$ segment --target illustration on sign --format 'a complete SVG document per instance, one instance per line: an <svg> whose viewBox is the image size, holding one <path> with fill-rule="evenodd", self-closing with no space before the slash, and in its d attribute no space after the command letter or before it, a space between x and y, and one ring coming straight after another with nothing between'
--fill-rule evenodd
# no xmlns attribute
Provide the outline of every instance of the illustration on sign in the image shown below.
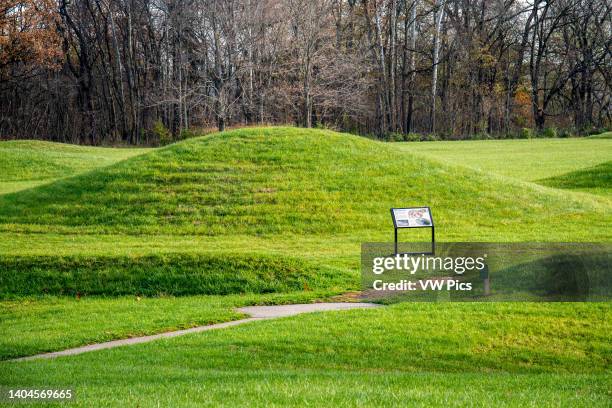
<svg viewBox="0 0 612 408"><path fill-rule="evenodd" d="M421 208L413 208L397 209L393 209L393 214L396 224L397 228L404 228L427 227L432 226L432 222L430 213L429 208L423 207Z"/></svg>

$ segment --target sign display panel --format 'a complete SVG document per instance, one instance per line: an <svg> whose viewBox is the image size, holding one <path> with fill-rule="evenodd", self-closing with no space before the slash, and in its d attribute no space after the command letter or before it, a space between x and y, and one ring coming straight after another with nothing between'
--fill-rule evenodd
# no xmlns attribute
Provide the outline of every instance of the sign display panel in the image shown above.
<svg viewBox="0 0 612 408"><path fill-rule="evenodd" d="M396 208L392 209L392 213L394 222L396 228L409 228L432 227L433 223L429 207L418 207L416 208Z"/></svg>

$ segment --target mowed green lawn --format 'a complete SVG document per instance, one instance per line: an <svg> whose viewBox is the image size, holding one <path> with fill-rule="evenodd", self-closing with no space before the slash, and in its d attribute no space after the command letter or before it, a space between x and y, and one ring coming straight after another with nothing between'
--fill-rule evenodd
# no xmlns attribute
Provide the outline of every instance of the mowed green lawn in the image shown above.
<svg viewBox="0 0 612 408"><path fill-rule="evenodd" d="M0 196L0 316L2 359L100 341L238 318L232 307L260 303L308 302L358 287L359 243L392 239L388 208L400 205L432 205L440 241L611 241L612 201L606 196L574 192L517 179L493 171L481 172L412 149L426 144L385 144L335 132L284 128L238 130L186 141L20 192ZM0 384L74 385L80 405L293 405L461 405L606 406L610 398L610 304L423 304L405 303L383 309L299 316L143 345L54 360L1 364ZM596 165L585 161L585 166L542 172L537 178L552 177ZM521 141L504 141L510 147L507 161L512 162L518 143L526 155L532 148ZM578 147L568 144L558 155L568 155ZM487 155L488 140L474 156ZM597 155L612 141L603 139ZM588 138L571 142L592 143Z"/></svg>
<svg viewBox="0 0 612 408"><path fill-rule="evenodd" d="M476 169L488 174L493 173L523 180L564 188L590 192L609 193L612 189L612 181L610 177L610 163L612 159L612 138L600 136L574 139L536 139L514 140L456 141L412 143L396 143L399 150L417 153L435 159ZM578 183L571 183L579 175L575 173L582 174L582 180ZM547 182L550 178L558 179L563 178L565 182Z"/></svg>
<svg viewBox="0 0 612 408"><path fill-rule="evenodd" d="M239 327L54 360L2 364L2 383L17 386L36 384L59 388L69 386L76 390L76 406L464 406L556 406L578 407L610 406L610 334L609 304L432 304L404 303L373 310L320 313L253 323Z"/></svg>
<svg viewBox="0 0 612 408"><path fill-rule="evenodd" d="M307 303L315 299L330 296L325 292L302 292L261 295L187 296L179 298L166 296L154 297L121 296L115 297L84 297L79 299L71 297L61 297L23 298L1 301L0 306L0 320L3 332L0 338L0 360L54 351L122 338L140 336L239 319L247 316L235 311L234 308L259 304Z"/></svg>
<svg viewBox="0 0 612 408"><path fill-rule="evenodd" d="M0 141L0 194L9 193L46 184L55 180L71 176L97 168L109 165L136 155L144 153L151 149L141 148L108 148L90 147L39 141L21 140L17 141Z"/></svg>

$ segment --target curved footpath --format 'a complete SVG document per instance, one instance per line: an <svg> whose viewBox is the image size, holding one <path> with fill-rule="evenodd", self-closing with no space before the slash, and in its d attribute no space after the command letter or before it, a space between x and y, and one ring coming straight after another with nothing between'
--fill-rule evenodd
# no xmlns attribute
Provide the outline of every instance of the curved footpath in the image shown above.
<svg viewBox="0 0 612 408"><path fill-rule="evenodd" d="M333 311L361 308L369 308L380 307L381 305L370 303L315 303L311 304L298 304L271 306L254 306L239 308L236 310L249 315L251 317L238 320L175 331L146 336L117 340L78 347L55 352L46 353L29 356L16 359L9 361L23 361L37 359L46 359L79 354L87 352L153 341L158 339L175 337L187 334L235 326L254 321L271 319L312 312Z"/></svg>

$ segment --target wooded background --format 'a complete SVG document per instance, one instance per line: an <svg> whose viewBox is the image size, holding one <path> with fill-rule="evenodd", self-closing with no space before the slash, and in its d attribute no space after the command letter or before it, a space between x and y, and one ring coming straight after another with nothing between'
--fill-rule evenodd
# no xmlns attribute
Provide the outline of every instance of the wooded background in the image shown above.
<svg viewBox="0 0 612 408"><path fill-rule="evenodd" d="M531 129L555 128L578 133L611 125L612 16L609 0L68 0L0 0L0 138L40 138L77 143L157 143L188 136L193 129L267 123L324 126L383 137L416 132L450 138L516 134Z"/></svg>

